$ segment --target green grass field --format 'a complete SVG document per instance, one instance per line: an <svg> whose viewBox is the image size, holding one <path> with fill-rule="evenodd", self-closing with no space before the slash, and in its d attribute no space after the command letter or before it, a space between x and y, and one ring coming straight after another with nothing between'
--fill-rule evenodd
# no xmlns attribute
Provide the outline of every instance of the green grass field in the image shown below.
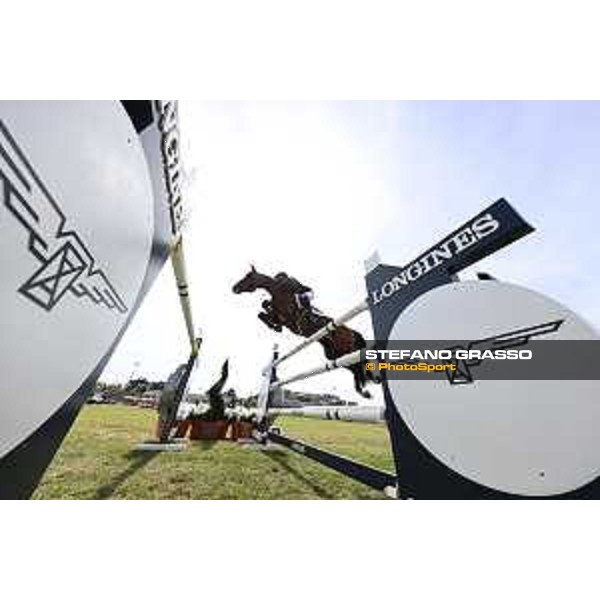
<svg viewBox="0 0 600 600"><path fill-rule="evenodd" d="M85 406L34 494L35 499L375 499L383 495L283 448L278 448L265 452L229 441L209 442L192 442L186 451L175 453L135 452L134 445L150 438L157 414L152 410L121 406ZM393 465L387 432L384 425L352 423L285 417L276 421L284 433L353 458L376 467L392 471Z"/></svg>

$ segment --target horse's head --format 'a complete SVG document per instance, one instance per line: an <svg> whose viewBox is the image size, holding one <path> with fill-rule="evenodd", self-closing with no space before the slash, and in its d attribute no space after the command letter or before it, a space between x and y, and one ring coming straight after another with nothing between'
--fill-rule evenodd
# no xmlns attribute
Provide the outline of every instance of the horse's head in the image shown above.
<svg viewBox="0 0 600 600"><path fill-rule="evenodd" d="M232 289L233 293L238 294L249 292L254 292L258 288L260 281L260 274L256 270L252 264L251 266L251 270L241 279L234 285Z"/></svg>

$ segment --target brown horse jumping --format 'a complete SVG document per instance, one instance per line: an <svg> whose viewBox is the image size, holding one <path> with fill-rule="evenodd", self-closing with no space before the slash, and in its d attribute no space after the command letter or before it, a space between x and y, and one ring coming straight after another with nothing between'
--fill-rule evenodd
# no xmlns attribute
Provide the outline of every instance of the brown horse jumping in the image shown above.
<svg viewBox="0 0 600 600"><path fill-rule="evenodd" d="M269 327L279 332L285 327L296 334L306 338L334 320L316 311L310 304L308 297L311 289L283 273L277 274L274 278L260 273L252 266L250 271L232 287L235 294L250 293L260 289L267 291L272 298L262 303L263 311L259 313L258 318ZM364 348L366 344L362 334L342 324L318 341L324 348L325 356L331 361L351 352ZM361 363L346 367L353 373L355 390L365 398L371 398L370 393L363 389L368 381L373 381L372 373L365 370Z"/></svg>

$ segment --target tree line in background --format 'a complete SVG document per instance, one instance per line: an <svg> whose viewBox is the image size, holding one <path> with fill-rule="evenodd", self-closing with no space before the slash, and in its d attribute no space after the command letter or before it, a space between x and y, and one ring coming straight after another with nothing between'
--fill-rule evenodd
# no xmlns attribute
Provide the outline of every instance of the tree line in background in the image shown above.
<svg viewBox="0 0 600 600"><path fill-rule="evenodd" d="M142 377L129 380L126 384L98 382L93 395L87 402L93 404L124 404L152 408L156 407L165 383L161 381L151 381ZM286 390L281 407L320 406L352 406L357 404L356 402L343 400L334 394L326 393L309 393ZM240 398L232 387L222 393L226 406L243 406L247 408L255 408L257 403L257 394ZM196 404L208 402L208 397L202 393L189 393L186 400Z"/></svg>

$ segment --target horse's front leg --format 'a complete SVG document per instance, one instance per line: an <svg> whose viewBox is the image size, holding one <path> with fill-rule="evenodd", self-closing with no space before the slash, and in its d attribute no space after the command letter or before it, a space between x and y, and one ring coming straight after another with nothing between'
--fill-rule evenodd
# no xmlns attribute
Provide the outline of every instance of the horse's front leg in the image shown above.
<svg viewBox="0 0 600 600"><path fill-rule="evenodd" d="M264 312L258 313L258 318L270 328L278 332L282 332L282 325L279 323L273 320L272 315Z"/></svg>

